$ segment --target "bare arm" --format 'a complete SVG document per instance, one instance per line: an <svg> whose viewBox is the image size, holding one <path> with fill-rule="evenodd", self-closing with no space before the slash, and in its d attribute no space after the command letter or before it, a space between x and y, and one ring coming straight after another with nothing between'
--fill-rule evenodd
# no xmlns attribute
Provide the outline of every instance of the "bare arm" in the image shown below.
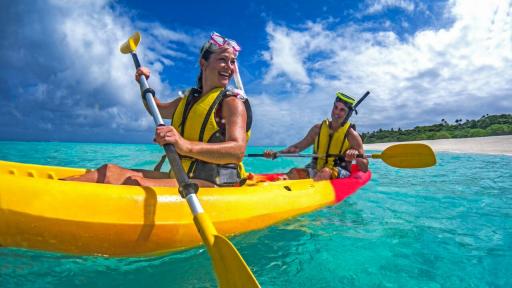
<svg viewBox="0 0 512 288"><path fill-rule="evenodd" d="M279 152L282 153L296 153L300 152L304 150L313 144L320 131L320 124L316 124L311 128L303 139L296 143L288 147L281 151Z"/></svg>
<svg viewBox="0 0 512 288"><path fill-rule="evenodd" d="M208 162L220 164L234 163L238 163L242 161L245 152L247 139L246 138L246 122L247 116L244 105L241 100L235 97L231 97L223 100L222 112L226 125L226 141L219 143L207 143L187 140L181 137L175 129L171 126L166 126L158 127L155 137L156 142L160 144L170 143L174 144L178 153Z"/></svg>
<svg viewBox="0 0 512 288"><path fill-rule="evenodd" d="M163 119L172 119L174 113L179 104L182 99L182 97L178 97L170 102L162 103L155 97L155 102Z"/></svg>
<svg viewBox="0 0 512 288"><path fill-rule="evenodd" d="M347 161L351 161L355 159L356 163L361 171L365 172L368 171L368 159L362 158L356 158L357 154L364 155L363 141L358 133L353 129L349 128L348 132L347 139L350 145L350 149L346 151L345 156Z"/></svg>
<svg viewBox="0 0 512 288"><path fill-rule="evenodd" d="M159 110L159 112L164 119L172 119L173 114L182 98L183 97L179 97L169 102L163 103L156 97L154 97L155 103L157 107ZM140 78L143 74L147 81L148 80L150 76L150 71L149 69L145 67L140 67L142 68L137 69L135 76L136 81L138 82ZM147 105L144 100L144 105L147 111L151 114L149 109Z"/></svg>
<svg viewBox="0 0 512 288"><path fill-rule="evenodd" d="M294 153L298 153L304 150L313 144L320 131L320 124L315 124L309 131L303 139L296 143L287 147L287 148L277 152L272 150L266 150L263 154L265 158L274 159L276 158L278 152L279 153L287 154Z"/></svg>

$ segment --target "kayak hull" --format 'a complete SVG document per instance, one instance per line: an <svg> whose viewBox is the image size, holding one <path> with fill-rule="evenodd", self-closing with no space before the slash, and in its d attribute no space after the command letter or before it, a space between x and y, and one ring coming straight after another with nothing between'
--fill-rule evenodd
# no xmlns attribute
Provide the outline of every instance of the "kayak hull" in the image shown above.
<svg viewBox="0 0 512 288"><path fill-rule="evenodd" d="M193 221L187 202L180 197L177 188L161 187L146 187L63 181L57 179L85 173L85 169L46 166L0 161L0 246L25 248L81 255L130 256L144 256L155 255L195 246L202 243ZM350 178L315 182L310 179L290 181L273 181L279 174L258 175L242 187L214 188L201 188L197 196L205 211L210 217L219 233L223 235L232 235L266 227L283 220L340 202L369 181L372 173L355 171Z"/></svg>

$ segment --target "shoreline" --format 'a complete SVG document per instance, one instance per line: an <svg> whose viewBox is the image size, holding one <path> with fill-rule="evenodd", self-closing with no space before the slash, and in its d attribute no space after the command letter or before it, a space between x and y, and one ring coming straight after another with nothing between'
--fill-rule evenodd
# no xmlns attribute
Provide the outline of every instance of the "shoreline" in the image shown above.
<svg viewBox="0 0 512 288"><path fill-rule="evenodd" d="M475 154L484 154L505 155L512 156L512 135L506 135L502 136L494 136L484 137L466 138L446 139L413 141L407 142L392 142L382 143L364 144L364 150L383 150L387 147L395 144L414 143L423 143L428 145L436 152L468 153Z"/></svg>

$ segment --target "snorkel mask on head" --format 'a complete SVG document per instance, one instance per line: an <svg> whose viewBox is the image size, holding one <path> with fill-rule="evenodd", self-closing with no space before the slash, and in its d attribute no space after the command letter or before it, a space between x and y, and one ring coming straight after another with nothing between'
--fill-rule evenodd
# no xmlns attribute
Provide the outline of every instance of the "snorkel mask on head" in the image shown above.
<svg viewBox="0 0 512 288"><path fill-rule="evenodd" d="M239 51L241 51L241 47L233 40L226 38L215 32L211 32L210 38L202 47L200 53L200 57L206 60L211 54L222 48L226 47L231 48L236 56L238 55Z"/></svg>
<svg viewBox="0 0 512 288"><path fill-rule="evenodd" d="M368 90L356 103L355 99L341 92L337 92L336 95L335 103L339 102L343 103L348 110L348 112L343 121L342 124L343 126L349 120L352 115L353 112L355 112L357 116L358 113L356 109L364 100L370 93Z"/></svg>
<svg viewBox="0 0 512 288"><path fill-rule="evenodd" d="M343 103L346 107L347 109L352 110L355 102L355 99L341 92L337 92L336 95L335 103L338 102L339 102Z"/></svg>
<svg viewBox="0 0 512 288"><path fill-rule="evenodd" d="M208 41L204 43L200 51L200 59L203 59L207 61L212 54L220 49L228 47L232 49L236 58L241 50L241 47L233 40L226 38L215 32L212 32ZM236 85L243 95L245 94L242 82L239 73L238 69L238 65L235 63L236 68L234 76ZM202 71L198 79L198 86L201 90L202 88L201 80L202 76Z"/></svg>

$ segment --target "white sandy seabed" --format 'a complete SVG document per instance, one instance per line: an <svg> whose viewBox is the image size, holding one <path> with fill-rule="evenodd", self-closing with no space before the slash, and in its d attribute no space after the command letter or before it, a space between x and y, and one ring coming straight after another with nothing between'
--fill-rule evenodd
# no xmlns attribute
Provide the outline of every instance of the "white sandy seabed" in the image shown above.
<svg viewBox="0 0 512 288"><path fill-rule="evenodd" d="M508 135L504 136L479 137L473 138L446 139L432 140L427 140L407 142L394 142L370 144L364 144L364 150L383 150L387 147L395 144L412 143L423 143L429 145L436 152L472 153L477 154L499 154L512 156L512 135Z"/></svg>

